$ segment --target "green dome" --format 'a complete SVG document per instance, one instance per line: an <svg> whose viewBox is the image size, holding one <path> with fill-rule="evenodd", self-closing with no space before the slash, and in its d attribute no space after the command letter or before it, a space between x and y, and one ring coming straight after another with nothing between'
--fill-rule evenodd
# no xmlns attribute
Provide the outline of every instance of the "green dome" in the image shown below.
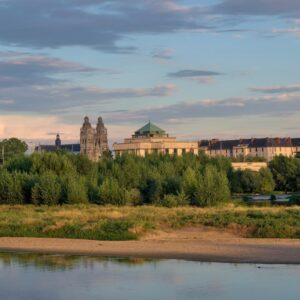
<svg viewBox="0 0 300 300"><path fill-rule="evenodd" d="M165 131L154 124L150 122L135 132L135 135L138 136L156 135L165 135L166 133Z"/></svg>

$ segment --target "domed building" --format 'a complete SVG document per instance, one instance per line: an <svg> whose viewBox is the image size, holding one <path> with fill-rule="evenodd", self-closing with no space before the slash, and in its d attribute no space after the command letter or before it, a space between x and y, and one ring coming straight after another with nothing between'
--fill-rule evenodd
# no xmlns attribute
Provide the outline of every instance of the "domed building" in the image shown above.
<svg viewBox="0 0 300 300"><path fill-rule="evenodd" d="M131 138L126 138L123 143L114 143L113 148L116 156L121 155L125 153L134 154L140 156L146 156L147 154L158 153L174 155L182 155L188 153L198 154L198 142L178 141L177 142L176 137L171 137L165 131L149 121L147 124L138 130L133 134Z"/></svg>

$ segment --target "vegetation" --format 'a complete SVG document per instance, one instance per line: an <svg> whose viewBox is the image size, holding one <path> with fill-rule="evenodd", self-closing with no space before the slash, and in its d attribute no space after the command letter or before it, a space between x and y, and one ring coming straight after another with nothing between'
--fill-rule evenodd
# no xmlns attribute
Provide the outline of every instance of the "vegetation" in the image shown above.
<svg viewBox="0 0 300 300"><path fill-rule="evenodd" d="M11 138L9 139L5 139L1 141L0 142L0 152L1 150L0 162L2 162L15 156L16 155L22 154L26 152L28 148L27 144L23 141L20 140L16 138Z"/></svg>
<svg viewBox="0 0 300 300"><path fill-rule="evenodd" d="M97 163L91 161L81 155L75 155L63 152L36 154L30 156L22 155L16 155L6 161L0 170L0 204L23 204L48 205L86 203L125 205L134 205L151 204L169 207L188 205L204 207L222 205L230 200L233 193L254 193L271 194L275 189L290 192L296 192L300 190L300 158L293 158L277 157L270 163L270 169L263 169L259 172L233 170L229 159L222 157L210 158L203 154L198 155L188 154L181 157L155 154L149 155L145 158L127 155L114 159L109 155Z"/></svg>
<svg viewBox="0 0 300 300"><path fill-rule="evenodd" d="M262 193L270 195L275 189L287 192L298 192L300 188L300 158L276 157L270 164L270 169L263 169L258 172L233 170L230 159L222 157L210 158L203 154L197 155L187 154L181 157L155 154L143 158L132 155L125 155L113 159L108 153L101 161L96 163L89 160L84 156L62 152L35 154L28 156L23 154L25 147L3 163L0 168L0 205L0 236L56 237L107 240L126 240L138 238L149 230L158 229L178 228L184 226L206 226L236 228L246 237L279 237L300 238L300 210L296 208L271 207L267 208L249 207L245 206L236 208L230 202L234 194ZM294 195L290 201L290 205L300 205L299 196Z"/></svg>
<svg viewBox="0 0 300 300"><path fill-rule="evenodd" d="M221 208L199 208L191 207L169 208L149 206L130 207L102 206L88 204L90 205L43 206L23 205L10 206L6 205L0 206L0 236L37 237L51 237L76 238L102 240L124 240L137 239L154 230L167 230L193 226L209 226L217 228L225 228L245 237L278 238L300 238L300 208L295 207L291 208L277 207L262 208L254 207L235 207L231 204Z"/></svg>

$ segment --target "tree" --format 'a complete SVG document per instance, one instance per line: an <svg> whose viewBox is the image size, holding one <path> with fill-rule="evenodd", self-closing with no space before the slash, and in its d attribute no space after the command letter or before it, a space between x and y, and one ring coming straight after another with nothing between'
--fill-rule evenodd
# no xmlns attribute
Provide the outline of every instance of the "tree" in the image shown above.
<svg viewBox="0 0 300 300"><path fill-rule="evenodd" d="M22 186L18 176L15 173L13 174L8 173L5 169L0 172L0 203L5 204L21 204L23 201Z"/></svg>
<svg viewBox="0 0 300 300"><path fill-rule="evenodd" d="M230 197L230 193L228 180L226 175L224 171L218 171L216 167L211 165L207 165L204 170L203 174L200 178L196 191L196 205L204 207L207 206L213 206L218 204L224 202L228 201Z"/></svg>
<svg viewBox="0 0 300 300"><path fill-rule="evenodd" d="M32 190L32 202L37 205L42 205L40 204L49 205L56 205L58 204L60 199L61 199L61 185L59 184L57 176L54 173L50 172L46 172L39 178L39 182L35 184Z"/></svg>
<svg viewBox="0 0 300 300"><path fill-rule="evenodd" d="M274 178L276 185L276 189L281 191L290 192L295 192L299 190L298 181L300 165L300 159L296 158L288 157L280 155L281 156L277 156L271 161L269 166Z"/></svg>
<svg viewBox="0 0 300 300"><path fill-rule="evenodd" d="M263 194L268 194L273 192L275 187L275 183L273 177L273 176L270 170L266 168L262 168L259 172L258 174L259 178L259 192Z"/></svg>
<svg viewBox="0 0 300 300"><path fill-rule="evenodd" d="M196 190L198 185L199 175L197 175L196 171L191 168L192 167L188 167L184 173L183 175L182 182L182 187L184 192L187 196L190 202L193 203L194 203L196 196Z"/></svg>
<svg viewBox="0 0 300 300"><path fill-rule="evenodd" d="M84 203L88 203L88 198L87 189L83 178L81 177L67 176L62 181L62 193L61 202L64 203L71 204Z"/></svg>
<svg viewBox="0 0 300 300"><path fill-rule="evenodd" d="M259 193L260 191L260 179L258 175L258 173L256 173L248 169L247 169L243 171L242 170L240 178L241 184L241 185L243 193Z"/></svg>
<svg viewBox="0 0 300 300"><path fill-rule="evenodd" d="M126 204L128 199L127 196L127 190L119 186L118 182L115 179L111 178L107 178L109 179L105 179L99 189L99 195L101 200L101 204L110 204L117 205L121 206Z"/></svg>
<svg viewBox="0 0 300 300"><path fill-rule="evenodd" d="M8 160L13 157L18 155L23 154L28 150L28 147L26 143L16 138L12 138L8 139L4 139L3 141L0 142L1 160L3 164L3 159L4 157L4 161Z"/></svg>
<svg viewBox="0 0 300 300"><path fill-rule="evenodd" d="M162 192L162 187L161 180L158 176L155 176L147 178L145 183L141 189L141 192L145 203L152 203L159 202L160 198L161 200Z"/></svg>

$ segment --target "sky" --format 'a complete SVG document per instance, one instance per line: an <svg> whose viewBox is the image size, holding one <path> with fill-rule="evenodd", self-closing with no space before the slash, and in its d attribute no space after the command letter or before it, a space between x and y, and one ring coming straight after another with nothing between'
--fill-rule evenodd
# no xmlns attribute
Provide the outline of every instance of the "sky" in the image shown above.
<svg viewBox="0 0 300 300"><path fill-rule="evenodd" d="M91 123L95 124L98 116L102 116L108 130L110 143L129 137L132 133L150 120L181 140L220 139L255 137L300 137L300 0L91 0L0 0L0 139L12 137L35 141L54 140L56 133L60 132L63 142L79 140L79 130L85 115L89 116Z"/></svg>

